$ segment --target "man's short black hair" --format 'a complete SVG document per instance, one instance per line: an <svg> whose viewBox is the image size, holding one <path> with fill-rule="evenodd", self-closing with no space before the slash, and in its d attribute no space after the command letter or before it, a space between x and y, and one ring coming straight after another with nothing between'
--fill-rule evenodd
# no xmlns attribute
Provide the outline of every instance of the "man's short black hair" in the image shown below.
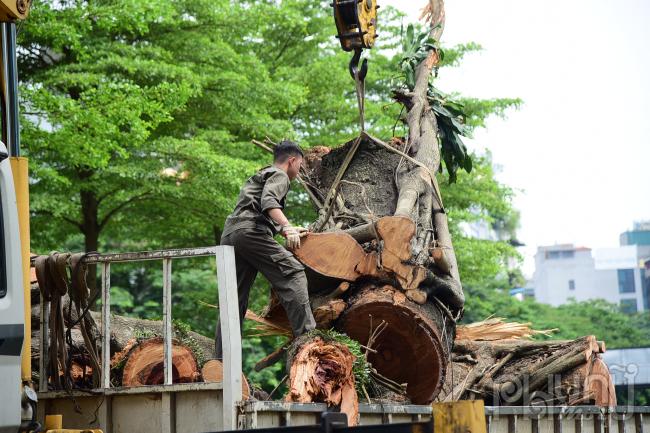
<svg viewBox="0 0 650 433"><path fill-rule="evenodd" d="M275 146L273 151L274 157L274 162L284 163L289 157L303 157L304 155L302 151L298 145L294 142L289 140L283 140Z"/></svg>

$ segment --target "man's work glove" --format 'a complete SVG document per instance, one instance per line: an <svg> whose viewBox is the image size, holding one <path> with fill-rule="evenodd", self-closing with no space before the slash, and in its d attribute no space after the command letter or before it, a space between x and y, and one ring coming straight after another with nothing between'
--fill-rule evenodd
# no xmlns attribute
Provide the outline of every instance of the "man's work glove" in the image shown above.
<svg viewBox="0 0 650 433"><path fill-rule="evenodd" d="M300 248L300 238L304 236L308 233L307 229L300 227L295 227L291 225L286 225L281 228L281 233L286 239L286 247L290 250L292 250Z"/></svg>

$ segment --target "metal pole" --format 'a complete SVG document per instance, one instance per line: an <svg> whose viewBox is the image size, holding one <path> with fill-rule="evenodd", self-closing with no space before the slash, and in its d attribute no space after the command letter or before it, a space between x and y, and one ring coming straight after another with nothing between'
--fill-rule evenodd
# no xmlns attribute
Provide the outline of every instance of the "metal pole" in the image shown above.
<svg viewBox="0 0 650 433"><path fill-rule="evenodd" d="M48 391L48 376L49 354L49 326L50 302L45 300L41 295L40 300L40 325L39 348L40 352L39 361L39 391L43 392Z"/></svg>
<svg viewBox="0 0 650 433"><path fill-rule="evenodd" d="M1 93L2 98L1 102L2 108L2 136L1 138L7 147L10 157L13 153L13 149L10 142L11 138L10 129L11 131L11 126L10 111L8 107L9 89L9 70L7 36L6 38L8 23L2 22L0 25L0 38L1 68L0 73L2 77L1 84L2 84Z"/></svg>
<svg viewBox="0 0 650 433"><path fill-rule="evenodd" d="M164 343L163 362L164 384L171 385L173 380L172 351L172 315L171 282L172 258L165 258L163 261L163 331Z"/></svg>
<svg viewBox="0 0 650 433"><path fill-rule="evenodd" d="M10 155L16 157L20 156L19 113L18 108L18 79L16 55L16 24L11 22L5 22L0 24L2 39L2 71L5 82L3 92L4 100L3 139L6 140L6 144Z"/></svg>
<svg viewBox="0 0 650 433"><path fill-rule="evenodd" d="M101 351L102 361L101 366L102 370L102 374L100 387L105 388L110 388L110 263L102 263L101 289L102 311L101 333L102 353Z"/></svg>
<svg viewBox="0 0 650 433"><path fill-rule="evenodd" d="M16 196L16 204L18 215L20 238L20 247L23 282L24 314L25 337L21 357L21 374L22 380L30 382L32 380L31 359L31 335L32 325L31 320L30 267L30 238L29 183L28 162L26 158L13 156L9 158L13 177Z"/></svg>
<svg viewBox="0 0 650 433"><path fill-rule="evenodd" d="M242 361L237 284L234 249L232 246L218 246L216 250L216 255L218 287L218 298L220 321L223 349L223 430L237 430L237 412L238 404L242 399Z"/></svg>

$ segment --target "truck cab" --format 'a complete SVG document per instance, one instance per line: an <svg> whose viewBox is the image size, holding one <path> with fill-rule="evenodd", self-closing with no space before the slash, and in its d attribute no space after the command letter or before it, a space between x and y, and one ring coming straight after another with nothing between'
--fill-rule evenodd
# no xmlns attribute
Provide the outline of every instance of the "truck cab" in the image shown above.
<svg viewBox="0 0 650 433"><path fill-rule="evenodd" d="M0 142L0 388L2 392L0 408L0 433L17 431L21 422L21 352L24 336L24 302L20 242L16 198L13 178L6 146Z"/></svg>

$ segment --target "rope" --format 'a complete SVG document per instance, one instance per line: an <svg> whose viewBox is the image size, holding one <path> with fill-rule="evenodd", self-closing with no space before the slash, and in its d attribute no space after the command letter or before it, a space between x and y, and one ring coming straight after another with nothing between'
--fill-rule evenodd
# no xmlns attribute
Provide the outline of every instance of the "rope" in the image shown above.
<svg viewBox="0 0 650 433"><path fill-rule="evenodd" d="M87 266L84 262L85 258L90 255L97 255L96 251L91 253L79 253L71 256L69 264L71 271L72 279L70 294L70 298L75 304L77 315L77 320L70 325L67 332L70 335L69 342L72 348L71 333L71 329L78 325L80 329L90 360L93 371L93 384L96 388L100 383L100 377L101 365L96 348L96 343L92 333L92 327L93 323L88 319L87 314L91 305L95 301L89 302L90 291L87 284Z"/></svg>
<svg viewBox="0 0 650 433"><path fill-rule="evenodd" d="M359 70L354 75L356 93L359 110L359 115L360 131L363 133L365 130L365 81L359 77Z"/></svg>
<svg viewBox="0 0 650 433"><path fill-rule="evenodd" d="M86 317L93 300L89 302L89 289L87 285L87 267L82 261L87 255L96 253L76 254L52 252L48 255L37 256L34 260L34 265L41 295L44 301L50 301L50 318L48 330L49 335L48 370L46 374L51 377L56 388L71 391L72 386L70 357L68 355L68 345L71 352L76 350L73 344L71 330L78 325L80 329L88 354L93 371L93 386L99 386L99 381L101 368L93 335L89 330L92 326L92 322ZM68 293L70 304L67 313L67 328L63 313L63 298ZM72 324L72 313L73 303L77 313L77 320ZM62 382L58 371L63 371L63 382ZM80 355L84 354L77 350Z"/></svg>
<svg viewBox="0 0 650 433"><path fill-rule="evenodd" d="M355 87L359 112L359 118L360 134L355 140L347 154L329 190L326 198L321 209L323 218L322 222L317 225L316 231L322 231L330 218L336 198L341 180L358 149L362 139L365 135L365 75L364 66L359 69L356 64L350 71L355 83ZM353 60L354 64L358 62L361 51L359 50L355 55L356 61Z"/></svg>
<svg viewBox="0 0 650 433"><path fill-rule="evenodd" d="M69 374L67 350L64 337L65 329L65 324L63 313L62 297L68 292L68 279L65 267L69 254L64 253L52 252L48 257L46 261L47 266L52 283L48 286L51 291L50 326L50 350L49 357L51 373L54 378L55 384L60 388L63 386L66 390L70 390L71 386ZM59 368L64 372L63 383L61 381L59 374Z"/></svg>
<svg viewBox="0 0 650 433"><path fill-rule="evenodd" d="M352 159L358 149L363 135L359 135L355 140L348 152L329 190L326 198L324 202L324 206L321 210L323 211L322 215L324 216L323 220L316 231L321 231L326 225L332 210L338 190L340 182Z"/></svg>

